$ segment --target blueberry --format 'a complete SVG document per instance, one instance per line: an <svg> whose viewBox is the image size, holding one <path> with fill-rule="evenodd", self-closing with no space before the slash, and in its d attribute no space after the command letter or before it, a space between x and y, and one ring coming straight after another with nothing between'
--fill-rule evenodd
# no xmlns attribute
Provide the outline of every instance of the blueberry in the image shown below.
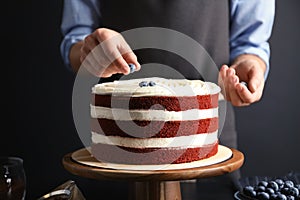
<svg viewBox="0 0 300 200"><path fill-rule="evenodd" d="M261 186L267 187L268 183L267 181L261 181L256 185Z"/></svg>
<svg viewBox="0 0 300 200"><path fill-rule="evenodd" d="M273 193L275 194L270 194L270 200L276 200L277 196L277 194Z"/></svg>
<svg viewBox="0 0 300 200"><path fill-rule="evenodd" d="M275 193L274 189L267 187L265 191L266 192L271 195L271 194L275 194Z"/></svg>
<svg viewBox="0 0 300 200"><path fill-rule="evenodd" d="M275 178L275 182L278 184L279 188L282 188L284 185L284 181L281 179L277 178L276 180Z"/></svg>
<svg viewBox="0 0 300 200"><path fill-rule="evenodd" d="M278 191L279 189L279 188L278 184L274 181L269 181L267 186L268 188L272 188L274 191Z"/></svg>
<svg viewBox="0 0 300 200"><path fill-rule="evenodd" d="M246 196L252 197L250 198L255 198L257 196L257 192L253 190Z"/></svg>
<svg viewBox="0 0 300 200"><path fill-rule="evenodd" d="M155 86L157 84L153 81L149 81L149 84L147 85L151 86Z"/></svg>
<svg viewBox="0 0 300 200"><path fill-rule="evenodd" d="M139 83L139 86L142 87L147 87L148 85L149 84L145 81L143 81Z"/></svg>
<svg viewBox="0 0 300 200"><path fill-rule="evenodd" d="M293 181L287 180L284 182L284 186L287 187L294 187L294 185Z"/></svg>
<svg viewBox="0 0 300 200"><path fill-rule="evenodd" d="M265 189L267 189L263 186L255 186L254 189L256 192L265 192Z"/></svg>
<svg viewBox="0 0 300 200"><path fill-rule="evenodd" d="M287 200L295 200L295 197L291 195L289 195L288 197L287 195Z"/></svg>
<svg viewBox="0 0 300 200"><path fill-rule="evenodd" d="M270 199L270 195L268 193L264 192L258 192L257 195L257 199L262 200L269 200Z"/></svg>
<svg viewBox="0 0 300 200"><path fill-rule="evenodd" d="M288 195L290 191L288 187L285 187L283 188L279 191L283 194Z"/></svg>
<svg viewBox="0 0 300 200"><path fill-rule="evenodd" d="M255 197L256 195L256 191L255 191L253 186L247 185L249 186L245 186L243 189L243 194L247 195L245 196Z"/></svg>
<svg viewBox="0 0 300 200"><path fill-rule="evenodd" d="M129 65L128 63L128 65L130 69L130 73L133 73L135 70L135 65L130 63Z"/></svg>
<svg viewBox="0 0 300 200"><path fill-rule="evenodd" d="M276 198L276 200L287 200L287 199L286 195L279 193Z"/></svg>
<svg viewBox="0 0 300 200"><path fill-rule="evenodd" d="M247 88L248 86L248 84L246 82L242 81L240 83L246 86Z"/></svg>
<svg viewBox="0 0 300 200"><path fill-rule="evenodd" d="M289 189L289 193L288 191L289 195L295 196L298 196L299 194L299 190L298 189L294 187L290 187Z"/></svg>

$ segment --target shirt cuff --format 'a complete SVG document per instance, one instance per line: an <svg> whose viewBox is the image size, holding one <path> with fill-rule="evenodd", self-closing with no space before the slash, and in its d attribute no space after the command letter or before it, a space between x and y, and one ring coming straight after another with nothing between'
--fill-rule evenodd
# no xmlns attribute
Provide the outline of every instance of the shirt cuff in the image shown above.
<svg viewBox="0 0 300 200"><path fill-rule="evenodd" d="M231 62L237 57L240 55L245 54L251 54L255 55L259 57L265 62L266 66L266 70L264 75L264 79L266 80L268 76L270 67L269 59L270 57L269 45L270 44L266 43L264 48L250 47L252 46L246 47L238 47L233 50L231 50L230 58L230 62Z"/></svg>
<svg viewBox="0 0 300 200"><path fill-rule="evenodd" d="M70 50L72 46L73 45L78 42L84 40L84 38L89 34L84 34L86 35L78 35L66 36L61 43L60 48L61 55L64 63L67 68L71 70L72 68L70 64L69 53L70 55Z"/></svg>

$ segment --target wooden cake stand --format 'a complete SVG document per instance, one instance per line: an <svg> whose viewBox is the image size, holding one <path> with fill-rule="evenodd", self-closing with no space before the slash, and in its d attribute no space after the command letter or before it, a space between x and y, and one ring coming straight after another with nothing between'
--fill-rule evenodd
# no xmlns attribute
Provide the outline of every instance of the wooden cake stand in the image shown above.
<svg viewBox="0 0 300 200"><path fill-rule="evenodd" d="M82 177L100 180L126 180L133 184L129 192L129 199L136 200L181 200L180 180L185 180L203 178L217 176L232 172L238 169L243 165L244 159L244 154L235 149L230 148L232 154L230 158L218 163L205 166L190 168L163 170L134 170L114 169L99 167L83 164L74 160L72 156L75 152L66 154L62 160L65 169L74 174ZM84 149L77 150L85 153L83 154L89 154L89 150Z"/></svg>

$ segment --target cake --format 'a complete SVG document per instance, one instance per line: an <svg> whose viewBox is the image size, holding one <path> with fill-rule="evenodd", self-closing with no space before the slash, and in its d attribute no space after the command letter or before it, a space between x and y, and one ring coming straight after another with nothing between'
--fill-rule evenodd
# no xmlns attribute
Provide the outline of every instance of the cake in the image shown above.
<svg viewBox="0 0 300 200"><path fill-rule="evenodd" d="M199 80L175 79L168 79L157 77L151 77L147 78L140 78L128 80L121 80L105 83L97 84L92 87L92 95L90 107L91 117L91 154L101 162L140 165L179 164L193 162L209 158L218 152L218 100L220 89L216 84Z"/></svg>

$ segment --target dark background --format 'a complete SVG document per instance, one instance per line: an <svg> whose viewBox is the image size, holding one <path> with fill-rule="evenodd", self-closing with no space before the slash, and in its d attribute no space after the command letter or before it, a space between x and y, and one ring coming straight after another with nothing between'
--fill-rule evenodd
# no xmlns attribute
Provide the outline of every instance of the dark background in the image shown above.
<svg viewBox="0 0 300 200"><path fill-rule="evenodd" d="M24 166L27 177L27 199L35 199L53 188L70 179L74 180L88 199L93 199L95 193L99 195L108 191L114 191L114 187L118 188L118 193L126 193L127 189L124 182L98 181L74 176L64 169L61 161L63 155L83 147L74 127L71 106L71 98L74 75L64 67L60 56L59 49L61 38L60 27L63 1L57 1L53 0L43 1L32 0L15 3L13 10L4 21L5 27L2 50L8 52L9 68L14 70L15 76L14 90L4 85L4 91L8 94L15 93L16 102L2 106L9 119L7 123L14 119L16 130L2 131L2 136L0 140L0 156L18 156L24 158ZM245 154L245 162L241 169L243 176L261 175L266 176L280 176L292 171L300 171L299 155L300 149L300 133L299 129L300 119L300 88L300 55L299 51L300 41L300 0L283 0L277 2L275 23L273 33L270 41L272 50L271 61L271 68L262 100L248 107L236 108L237 127L239 134L239 149ZM110 198L113 199L115 191ZM6 121L2 121L5 127Z"/></svg>

